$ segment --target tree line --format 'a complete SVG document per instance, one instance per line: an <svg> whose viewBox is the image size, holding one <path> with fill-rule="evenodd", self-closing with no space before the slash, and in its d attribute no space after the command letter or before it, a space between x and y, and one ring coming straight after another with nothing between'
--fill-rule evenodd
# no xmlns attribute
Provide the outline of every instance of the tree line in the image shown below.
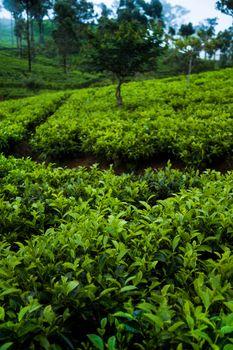
<svg viewBox="0 0 233 350"><path fill-rule="evenodd" d="M102 3L99 7L99 14L94 9L94 4L87 0L3 0L3 7L10 12L14 21L14 33L16 38L18 54L21 58L25 52L28 60L28 71L32 71L33 59L38 52L46 53L50 44L60 57L65 73L67 69L69 57L76 54L80 56L80 62L87 70L104 71L109 72L114 75L117 80L116 96L118 104L122 105L121 85L129 77L138 72L150 71L155 69L159 57L163 57L164 61L171 65L176 61L178 55L187 63L187 83L195 61L200 56L200 52L204 53L204 60L216 60L216 52L220 52L222 61L227 66L233 63L233 26L216 34L217 18L210 18L195 28L192 23L186 23L178 26L175 17L186 14L185 9L179 6L172 6L165 0L120 0L113 10ZM215 7L233 18L233 0L218 0ZM45 24L50 25L50 35L45 36ZM35 41L35 25L39 34Z"/></svg>

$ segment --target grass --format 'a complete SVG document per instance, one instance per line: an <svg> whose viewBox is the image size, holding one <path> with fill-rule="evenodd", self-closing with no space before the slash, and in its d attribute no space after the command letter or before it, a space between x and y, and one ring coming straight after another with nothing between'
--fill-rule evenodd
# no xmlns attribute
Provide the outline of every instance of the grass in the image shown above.
<svg viewBox="0 0 233 350"><path fill-rule="evenodd" d="M4 51L0 51L0 99L18 98L22 97L31 96L41 91L49 90L52 91L81 88L100 83L100 85L103 78L100 74L93 74L86 72L82 72L73 66L66 75L58 64L54 64L54 59L47 59L42 56L38 56L32 66L32 73L28 73L28 64L26 58L20 59L16 57L16 52L6 50ZM105 78L105 83L107 82Z"/></svg>

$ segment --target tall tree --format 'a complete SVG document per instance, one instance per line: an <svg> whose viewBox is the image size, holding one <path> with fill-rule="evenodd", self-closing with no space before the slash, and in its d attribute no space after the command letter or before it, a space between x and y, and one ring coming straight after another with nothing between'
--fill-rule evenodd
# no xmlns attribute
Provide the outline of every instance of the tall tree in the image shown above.
<svg viewBox="0 0 233 350"><path fill-rule="evenodd" d="M233 17L233 0L218 0L216 3L216 5L217 9L224 13Z"/></svg>
<svg viewBox="0 0 233 350"><path fill-rule="evenodd" d="M232 41L233 33L233 26L230 28L218 33L216 40L217 40L217 47L220 51L220 65L223 67L233 66L233 39Z"/></svg>
<svg viewBox="0 0 233 350"><path fill-rule="evenodd" d="M113 14L113 12L111 8L108 8L106 4L102 3L101 3L97 6L101 9L101 13L100 17L101 19L105 19L109 17L109 16Z"/></svg>
<svg viewBox="0 0 233 350"><path fill-rule="evenodd" d="M182 24L179 30L179 34L183 37L185 37L192 36L195 32L195 30L192 23L190 22L187 24Z"/></svg>
<svg viewBox="0 0 233 350"><path fill-rule="evenodd" d="M162 32L162 28L155 23L152 27L151 21L148 21L146 14L142 12L138 11L138 4L131 0L126 2L121 1L118 11L118 17L113 19L106 19L101 21L95 30L91 33L89 47L87 51L87 56L89 64L96 70L109 72L113 74L117 80L117 85L115 93L118 106L121 106L123 102L121 91L121 87L127 77L132 76L137 72L143 72L147 67L147 62L156 57L161 42Z"/></svg>
<svg viewBox="0 0 233 350"><path fill-rule="evenodd" d="M180 26L183 21L184 23L183 17L187 15L190 12L187 9L179 5L172 5L168 2L165 0L161 0L161 1L163 8L163 19L167 27L172 27L177 31Z"/></svg>
<svg viewBox="0 0 233 350"><path fill-rule="evenodd" d="M194 60L198 57L202 48L202 44L200 39L197 37L189 35L180 39L177 39L176 44L178 51L184 54L188 61L187 77L186 82L188 87L190 82L190 77L192 72Z"/></svg>
<svg viewBox="0 0 233 350"><path fill-rule="evenodd" d="M85 23L91 19L93 15L93 4L84 0L77 1L73 0L57 0L54 6L54 15L55 29L53 32L53 37L58 48L58 51L63 61L64 72L67 72L67 58L72 52L77 51L82 38L82 33Z"/></svg>
<svg viewBox="0 0 233 350"><path fill-rule="evenodd" d="M13 19L14 21L14 25L16 25L18 18L19 20L22 16L23 8L21 2L16 0L3 0L3 5L5 9L11 13L11 28L12 44L13 46L13 35L14 31L13 26Z"/></svg>
<svg viewBox="0 0 233 350"><path fill-rule="evenodd" d="M25 11L26 13L26 36L27 48L28 66L28 71L31 72L32 70L32 47L31 24L32 11L33 7L38 0L20 0L18 1Z"/></svg>
<svg viewBox="0 0 233 350"><path fill-rule="evenodd" d="M46 15L48 15L48 11L53 8L53 1L51 0L37 0L33 5L32 10L32 14L38 25L39 33L39 44L44 45L44 29L43 20Z"/></svg>
<svg viewBox="0 0 233 350"><path fill-rule="evenodd" d="M211 49L214 49L214 39L216 31L216 27L218 23L218 22L217 18L208 18L202 24L198 26L197 31L197 33L200 38L201 39L203 44L203 48L205 52L205 60L207 57L207 53L209 56L210 59L214 51Z"/></svg>
<svg viewBox="0 0 233 350"><path fill-rule="evenodd" d="M21 16L15 21L15 25L14 32L16 37L17 43L18 54L19 58L22 58L23 48L23 39L25 32L26 26L25 21Z"/></svg>

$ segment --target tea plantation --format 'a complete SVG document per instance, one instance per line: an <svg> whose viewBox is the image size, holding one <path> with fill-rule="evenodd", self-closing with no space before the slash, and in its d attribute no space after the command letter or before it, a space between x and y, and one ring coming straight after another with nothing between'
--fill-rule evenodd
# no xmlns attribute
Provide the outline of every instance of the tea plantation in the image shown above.
<svg viewBox="0 0 233 350"><path fill-rule="evenodd" d="M0 350L95 350L155 349L160 350L233 350L233 171L223 174L206 168L221 159L232 157L233 131L233 69L194 75L188 88L183 78L178 78L127 84L123 87L124 106L118 109L114 97L114 87L55 93L0 103L0 234ZM89 169L82 167L70 169L9 156L11 150L26 141L37 156L48 161L91 154L114 161L139 162L144 158L168 156L181 160L188 167L183 171L173 169L170 162L161 170L146 169L139 175L133 173L116 175L112 168L103 171L95 164Z"/></svg>
<svg viewBox="0 0 233 350"><path fill-rule="evenodd" d="M15 141L26 140L32 145L34 152L46 158L58 159L72 155L93 154L110 160L139 161L143 159L164 155L182 160L186 165L206 168L220 159L232 156L233 136L233 69L228 69L217 72L204 73L193 76L191 84L188 88L185 83L185 78L178 78L130 83L123 86L124 105L120 110L116 105L113 86L100 88L90 88L68 93L62 103L57 104L57 100L62 99L62 94L43 95L23 100L5 102L0 104L0 123L1 127L0 144L0 151L6 151ZM30 130L32 119L34 128Z"/></svg>
<svg viewBox="0 0 233 350"><path fill-rule="evenodd" d="M68 89L75 89L85 87L103 81L103 77L99 74L78 71L74 64L70 67L68 72L64 73L62 68L58 66L54 60L42 56L38 56L33 63L32 73L28 73L28 61L24 58L20 59L10 50L0 50L0 100L14 98L21 98L34 95L44 91L54 91ZM105 78L105 83L108 81Z"/></svg>

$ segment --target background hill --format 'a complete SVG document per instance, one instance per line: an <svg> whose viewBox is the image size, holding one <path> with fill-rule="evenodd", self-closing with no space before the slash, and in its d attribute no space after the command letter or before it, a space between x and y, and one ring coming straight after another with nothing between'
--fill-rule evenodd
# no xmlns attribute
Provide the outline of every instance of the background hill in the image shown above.
<svg viewBox="0 0 233 350"><path fill-rule="evenodd" d="M27 65L27 61L28 60L16 57L14 50L0 50L0 59L1 63L0 68L0 99L18 98L28 96L32 96L44 91L52 91L81 88L97 84L101 85L109 83L109 80L101 74L95 73L82 72L75 68L75 65L71 66L67 73L64 73L63 69L52 59L47 58L43 56L37 56L33 66L33 72L28 73Z"/></svg>

